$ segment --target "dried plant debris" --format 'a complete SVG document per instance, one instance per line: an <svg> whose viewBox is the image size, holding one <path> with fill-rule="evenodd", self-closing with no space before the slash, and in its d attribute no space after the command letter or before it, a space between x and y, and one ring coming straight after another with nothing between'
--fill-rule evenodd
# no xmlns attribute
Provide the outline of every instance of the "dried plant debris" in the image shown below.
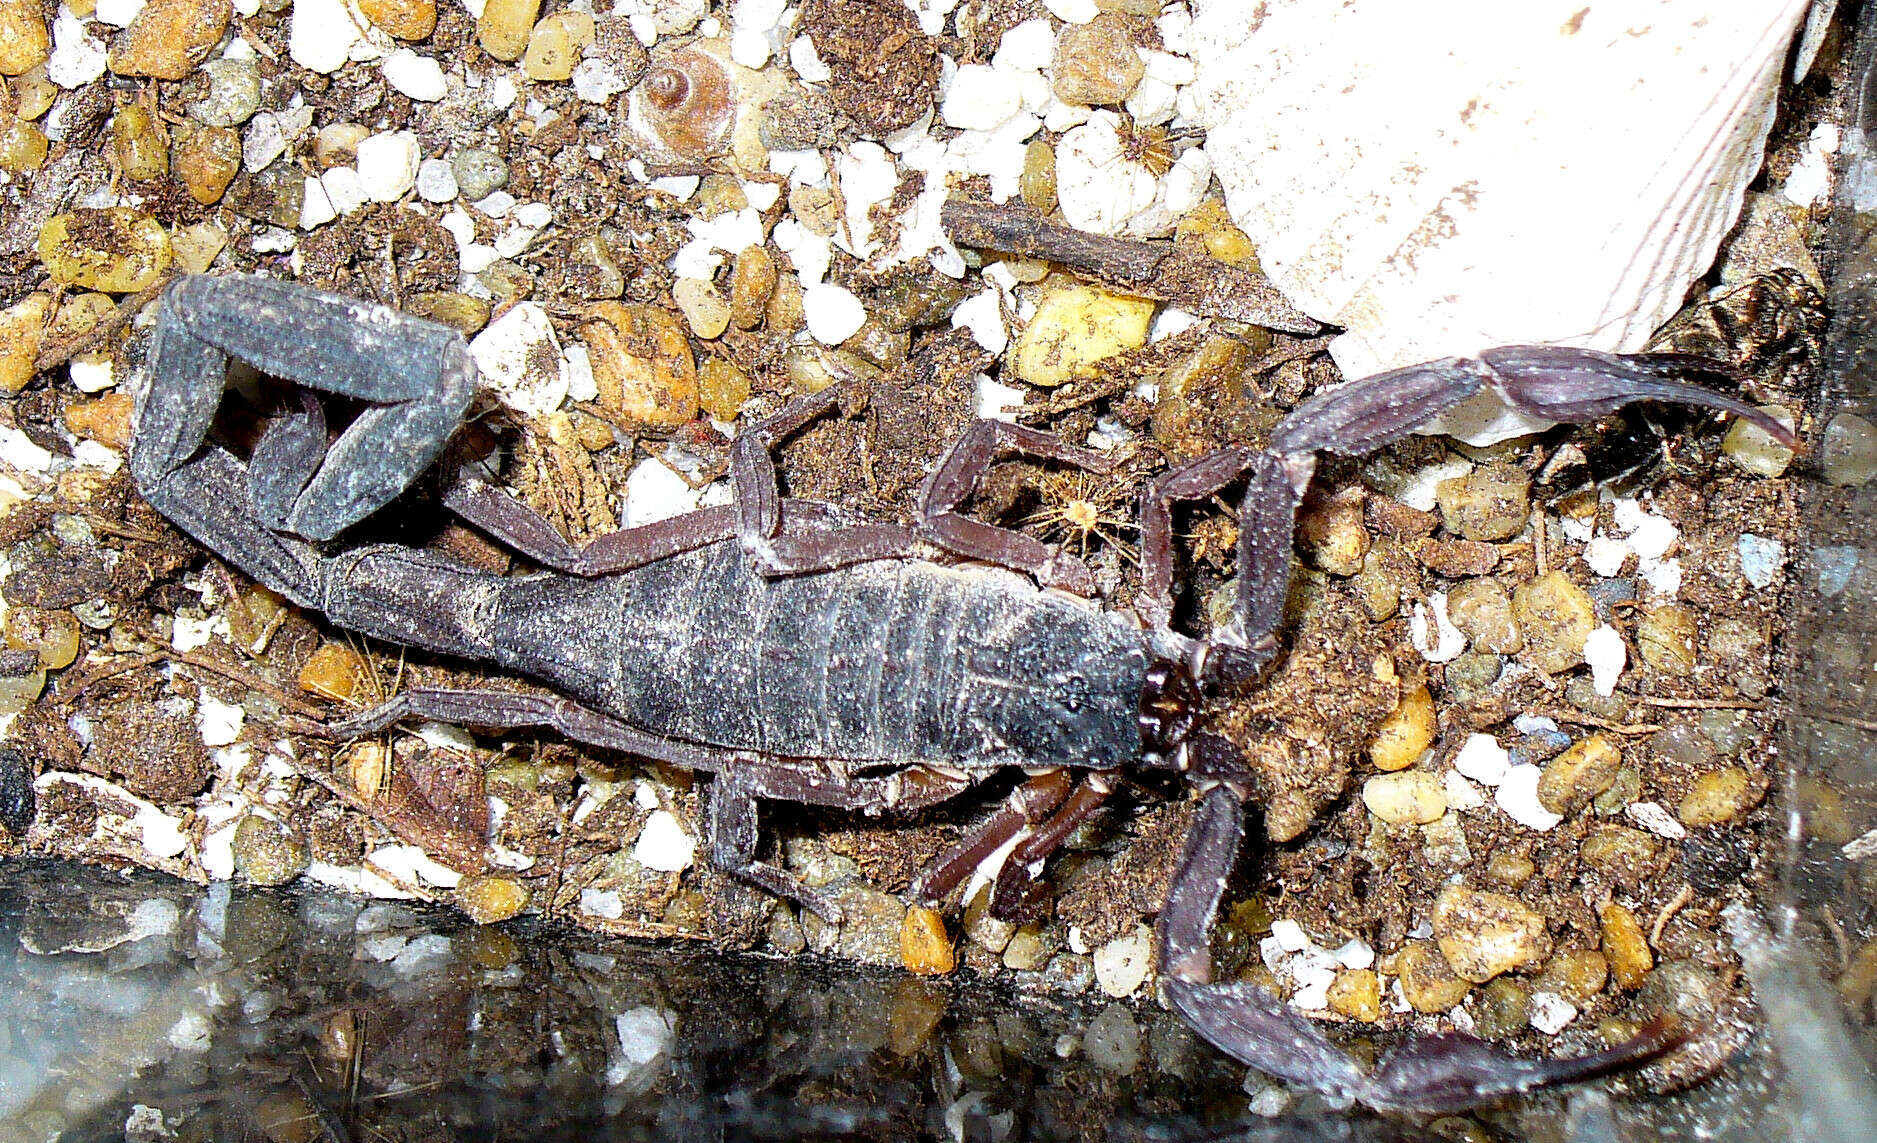
<svg viewBox="0 0 1877 1143"><path fill-rule="evenodd" d="M1203 132L1181 110L1195 71L1186 4L630 3L608 14L492 2L475 18L452 4L154 0L138 11L67 4L50 33L38 2L0 3L0 581L7 651L0 659L0 850L145 865L197 881L306 879L373 896L452 900L484 922L526 911L599 931L990 974L1039 990L1151 995L1145 945L1191 812L1183 789L1141 778L1070 837L1027 921L997 921L974 895L937 927L896 896L1007 784L904 821L764 804L765 856L847 904L839 930L711 869L702 847L708 778L552 737L428 725L343 744L315 731L412 685L490 685L459 663L360 641L289 605L198 550L133 494L123 465L153 299L179 273L267 273L381 302L461 329L486 384L462 447L575 542L727 501L731 440L796 396L851 378L844 405L778 450L784 488L876 521L906 524L934 460L979 415L1018 420L1115 458L1103 475L1017 460L997 464L969 511L1073 551L1106 607L1130 607L1140 589L1133 511L1141 487L1173 464L1226 444L1260 444L1283 413L1337 378L1318 327L1272 290L1212 178ZM1621 1041L1660 1008L1713 1014L1647 1078L1672 1087L1717 1066L1739 1033L1744 991L1718 910L1765 882L1772 722L1796 524L1792 452L1747 426L1651 407L1481 448L1415 438L1362 461L1325 461L1303 511L1281 658L1262 684L1221 701L1214 725L1254 760L1266 847L1231 886L1217 947L1226 970L1269 986L1309 1016L1380 1034L1460 1027L1545 1055ZM1740 369L1740 395L1816 439L1806 396L1823 316L1808 264L1733 278L1668 324L1658 348L1716 356ZM1205 629L1233 598L1238 521L1222 499L1180 513L1181 625ZM444 514L426 486L370 528L502 572L512 557ZM278 393L246 378L217 431L251 442ZM1804 247L1805 212L1756 212L1751 256ZM1848 421L1822 450L1841 484L1872 477Z"/></svg>

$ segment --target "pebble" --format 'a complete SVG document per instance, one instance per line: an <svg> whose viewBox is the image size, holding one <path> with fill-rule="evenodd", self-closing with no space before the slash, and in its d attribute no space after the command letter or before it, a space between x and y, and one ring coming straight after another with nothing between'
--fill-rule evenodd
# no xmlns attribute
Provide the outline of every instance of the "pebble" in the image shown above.
<svg viewBox="0 0 1877 1143"><path fill-rule="evenodd" d="M303 840L285 823L255 814L247 814L236 827L232 844L235 869L251 883L260 886L277 886L287 884L299 877L309 865L309 852Z"/></svg>
<svg viewBox="0 0 1877 1143"><path fill-rule="evenodd" d="M361 13L376 26L395 38L414 41L428 38L435 29L438 14L435 0L358 0L358 6Z"/></svg>
<svg viewBox="0 0 1877 1143"><path fill-rule="evenodd" d="M221 40L233 15L230 0L148 0L110 56L110 69L119 76L145 76L169 81L186 78L197 64Z"/></svg>
<svg viewBox="0 0 1877 1143"><path fill-rule="evenodd" d="M1024 203L1040 214L1047 215L1054 212L1058 205L1055 153L1053 148L1045 139L1034 139L1026 145L1023 168L1018 181L1018 192Z"/></svg>
<svg viewBox="0 0 1877 1143"><path fill-rule="evenodd" d="M318 180L333 210L339 215L349 215L361 209L368 200L364 187L355 168L348 166L338 166L325 171Z"/></svg>
<svg viewBox="0 0 1877 1143"><path fill-rule="evenodd" d="M52 310L51 295L42 292L30 294L10 307L0 311L0 392L17 393L27 385L36 373L34 365L44 334L44 328Z"/></svg>
<svg viewBox="0 0 1877 1143"><path fill-rule="evenodd" d="M1624 807L1624 814L1638 825L1657 836L1669 840L1683 840L1687 835L1686 828L1660 804L1652 801L1635 801Z"/></svg>
<svg viewBox="0 0 1877 1143"><path fill-rule="evenodd" d="M37 809L33 765L23 752L10 747L0 747L0 828L17 840L23 838L35 818Z"/></svg>
<svg viewBox="0 0 1877 1143"><path fill-rule="evenodd" d="M699 400L697 370L684 325L678 316L660 307L604 301L589 306L579 332L588 350L599 403L631 426L672 429L696 418Z"/></svg>
<svg viewBox="0 0 1877 1143"><path fill-rule="evenodd" d="M1728 767L1702 774L1679 804L1677 814L1682 823L1689 826L1711 826L1735 820L1751 808L1754 801L1749 773L1742 767Z"/></svg>
<svg viewBox="0 0 1877 1143"><path fill-rule="evenodd" d="M439 204L454 201L458 196L458 187L453 166L446 160L439 158L427 158L420 163L415 183L415 187L420 197L426 201Z"/></svg>
<svg viewBox="0 0 1877 1143"><path fill-rule="evenodd" d="M509 407L529 417L543 416L556 410L566 398L569 382L565 361L545 310L536 302L522 302L512 307L470 341L470 352L490 389Z"/></svg>
<svg viewBox="0 0 1877 1143"><path fill-rule="evenodd" d="M186 105L190 116L201 124L216 127L235 127L244 124L259 110L262 92L260 75L255 61L249 58L231 59L225 57L208 61L201 66L200 73L207 86L202 96Z"/></svg>
<svg viewBox="0 0 1877 1143"><path fill-rule="evenodd" d="M1453 758L1453 768L1464 776L1488 786L1496 786L1502 782L1510 766L1510 754L1491 734L1475 733L1471 734Z"/></svg>
<svg viewBox="0 0 1877 1143"><path fill-rule="evenodd" d="M1533 1029L1547 1035L1555 1035L1577 1017L1579 1009L1567 999L1554 993L1542 991L1534 991L1531 996L1530 1024Z"/></svg>
<svg viewBox="0 0 1877 1143"><path fill-rule="evenodd" d="M1523 648L1524 639L1516 618L1510 596L1498 581L1488 578L1474 578L1458 584L1448 593L1447 610L1452 623L1464 634L1475 649L1496 654L1515 654Z"/></svg>
<svg viewBox="0 0 1877 1143"><path fill-rule="evenodd" d="M711 340L721 336L729 326L731 314L729 303L709 280L680 277L672 285L672 299L684 314L693 334L702 339Z"/></svg>
<svg viewBox="0 0 1877 1143"><path fill-rule="evenodd" d="M1457 869L1470 863L1473 857L1464 827L1457 815L1449 813L1434 821L1423 825L1421 851L1424 858L1429 864L1438 868ZM1448 783L1442 782L1443 797L1447 797ZM1453 808L1469 808L1465 806L1454 806L1450 799L1446 803Z"/></svg>
<svg viewBox="0 0 1877 1143"><path fill-rule="evenodd" d="M1438 820L1447 810L1447 800L1443 786L1437 775L1423 771L1404 771L1372 777L1365 782L1362 793L1365 806L1379 818L1392 824L1424 824Z"/></svg>
<svg viewBox="0 0 1877 1143"><path fill-rule="evenodd" d="M356 163L358 144L373 133L360 123L338 122L321 127L314 138L313 157L320 170L324 171L343 166L352 167Z"/></svg>
<svg viewBox="0 0 1877 1143"><path fill-rule="evenodd" d="M1486 1039L1502 1039L1523 1030L1528 1024L1531 1011L1531 994L1529 989L1514 979L1502 977L1491 981L1482 988L1475 1004L1471 1009L1475 1021L1474 1034Z"/></svg>
<svg viewBox="0 0 1877 1143"><path fill-rule="evenodd" d="M48 140L42 131L35 125L7 112L0 112L0 170L15 174L22 174L38 169L45 161L49 148Z"/></svg>
<svg viewBox="0 0 1877 1143"><path fill-rule="evenodd" d="M61 6L54 25L54 47L46 63L46 75L57 86L69 90L84 86L96 80L106 71L108 54L103 41L90 34L78 16L68 7Z"/></svg>
<svg viewBox="0 0 1877 1143"><path fill-rule="evenodd" d="M1608 978L1608 961L1603 953L1594 949L1572 948L1559 951L1549 959L1533 982L1535 992L1556 994L1578 1007L1586 1006L1602 991Z"/></svg>
<svg viewBox="0 0 1877 1143"><path fill-rule="evenodd" d="M132 399L129 394L111 393L92 401L75 403L67 407L64 418L67 429L80 438L94 441L120 451L127 450L130 442Z"/></svg>
<svg viewBox="0 0 1877 1143"><path fill-rule="evenodd" d="M493 924L510 919L522 912L529 905L531 894L527 888L513 879L499 875L484 874L467 877L454 890L456 904L477 925Z"/></svg>
<svg viewBox="0 0 1877 1143"><path fill-rule="evenodd" d="M1381 724L1369 749L1371 762L1380 770L1391 772L1405 769L1416 761L1432 742L1437 728L1434 704L1424 681L1418 681L1403 691L1397 707Z"/></svg>
<svg viewBox="0 0 1877 1143"><path fill-rule="evenodd" d="M1146 925L1137 925L1133 931L1115 938L1091 953L1096 984L1107 995L1118 998L1130 996L1141 987L1153 962L1152 932Z"/></svg>
<svg viewBox="0 0 1877 1143"><path fill-rule="evenodd" d="M1002 961L1006 968L1018 971L1033 971L1040 968L1059 950L1059 946L1047 937L1047 931L1041 924L1027 924L1018 927L1003 950Z"/></svg>
<svg viewBox="0 0 1877 1143"><path fill-rule="evenodd" d="M1821 473L1829 483L1844 486L1864 485L1877 477L1877 427L1863 417L1849 413L1842 413L1833 417L1822 434L1818 460Z"/></svg>
<svg viewBox="0 0 1877 1143"><path fill-rule="evenodd" d="M171 251L167 233L157 220L126 206L96 209L84 208L50 218L38 234L38 251L49 277L55 283L114 293L132 293L152 284L170 263Z"/></svg>
<svg viewBox="0 0 1877 1143"><path fill-rule="evenodd" d="M111 139L113 155L122 177L134 181L146 181L159 178L169 173L169 139L157 121L146 108L138 104L127 104L119 109L111 123Z"/></svg>
<svg viewBox="0 0 1877 1143"><path fill-rule="evenodd" d="M504 62L512 62L521 58L529 41L540 6L540 0L487 0L477 21L477 39L489 56Z"/></svg>
<svg viewBox="0 0 1877 1143"><path fill-rule="evenodd" d="M1526 883L1536 872L1536 865L1530 857L1524 854L1499 849L1489 857L1486 869L1486 876L1496 883L1512 888L1516 888Z"/></svg>
<svg viewBox="0 0 1877 1143"><path fill-rule="evenodd" d="M369 668L360 655L344 644L329 642L320 646L298 672L297 683L301 690L339 703L357 703L364 697L364 684Z"/></svg>
<svg viewBox="0 0 1877 1143"><path fill-rule="evenodd" d="M463 198L470 202L477 202L503 189L509 181L509 170L506 162L498 153L479 147L468 147L458 152L452 162L458 186Z"/></svg>
<svg viewBox="0 0 1877 1143"><path fill-rule="evenodd" d="M1581 663L1586 639L1598 625L1593 600L1561 571L1554 571L1514 589L1513 609L1526 643L1520 657L1546 673L1558 673Z"/></svg>
<svg viewBox="0 0 1877 1143"><path fill-rule="evenodd" d="M18 714L37 701L46 681L46 671L35 666L29 670L12 671L0 669L0 720ZM29 657L25 657L28 663L34 662Z"/></svg>
<svg viewBox="0 0 1877 1143"><path fill-rule="evenodd" d="M1546 809L1538 798L1537 789L1542 773L1537 766L1528 764L1510 766L1494 794L1495 804L1512 819L1527 828L1542 832L1552 829L1562 821L1562 817Z"/></svg>
<svg viewBox="0 0 1877 1143"><path fill-rule="evenodd" d="M435 58L402 48L391 53L381 62L380 67L386 81L396 90L414 100L425 102L434 102L442 99L448 91L441 66Z"/></svg>
<svg viewBox="0 0 1877 1143"><path fill-rule="evenodd" d="M1611 977L1617 988L1630 991L1641 987L1654 965L1654 958L1641 925L1632 911L1620 903L1611 902L1603 905L1599 913L1602 951L1607 961Z"/></svg>
<svg viewBox="0 0 1877 1143"><path fill-rule="evenodd" d="M595 22L592 14L575 11L561 11L547 17L535 25L523 59L523 69L531 79L544 82L564 82L570 79L585 49L595 41Z"/></svg>
<svg viewBox="0 0 1877 1143"><path fill-rule="evenodd" d="M955 946L947 933L941 913L928 908L915 906L907 909L901 928L900 939L901 964L908 971L921 975L942 975L950 973L956 966Z"/></svg>
<svg viewBox="0 0 1877 1143"><path fill-rule="evenodd" d="M835 954L847 960L887 967L902 967L901 938L907 907L895 896L872 888L856 880L850 880L831 888L833 898L845 917L844 924L835 932L816 915L806 910L802 911L801 920L810 948Z"/></svg>
<svg viewBox="0 0 1877 1143"><path fill-rule="evenodd" d="M1545 765L1537 786L1537 798L1546 810L1565 816L1573 815L1589 804L1592 799L1610 786L1622 764L1621 750L1613 736L1599 733L1586 738L1570 747Z"/></svg>
<svg viewBox="0 0 1877 1143"><path fill-rule="evenodd" d="M348 62L354 45L364 36L365 31L354 17L347 0L293 0L288 44L289 53L294 62L320 74L332 74Z"/></svg>
<svg viewBox="0 0 1877 1143"><path fill-rule="evenodd" d="M945 125L963 130L992 131L1019 114L1023 105L1022 79L1017 72L981 64L967 64L958 68L940 104L939 117Z"/></svg>
<svg viewBox="0 0 1877 1143"><path fill-rule="evenodd" d="M0 75L19 76L45 61L49 54L51 42L44 16L44 6L37 0L0 0Z"/></svg>
<svg viewBox="0 0 1877 1143"><path fill-rule="evenodd" d="M1101 15L1085 25L1066 25L1057 37L1051 68L1053 74L1052 91L1063 103L1085 105L1120 104L1136 89L1145 74L1145 65L1134 45L1128 21L1113 15Z"/></svg>
<svg viewBox="0 0 1877 1143"><path fill-rule="evenodd" d="M1046 296L1010 351L1010 366L1019 380L1049 389L1075 378L1094 376L1102 360L1144 346L1155 305L1151 301L1115 294L1089 286L1071 286Z"/></svg>
<svg viewBox="0 0 1877 1143"><path fill-rule="evenodd" d="M357 170L361 185L371 200L381 202L395 202L411 191L414 185L421 157L418 139L411 131L387 131L367 137L358 143Z"/></svg>
<svg viewBox="0 0 1877 1143"><path fill-rule="evenodd" d="M1723 452L1747 473L1769 478L1781 476L1793 458L1795 452L1755 425L1743 419L1735 421L1723 440ZM1780 405L1767 405L1758 407L1790 430L1796 423L1792 412Z"/></svg>
<svg viewBox="0 0 1877 1143"><path fill-rule="evenodd" d="M1681 847L1680 866L1683 879L1699 894L1721 894L1740 884L1754 864L1755 846L1753 837L1743 828L1702 829L1691 836Z"/></svg>
<svg viewBox="0 0 1877 1143"><path fill-rule="evenodd" d="M1364 525L1363 504L1366 492L1359 484L1325 497L1313 500L1299 516L1295 538L1309 560L1319 569L1335 576L1352 576L1360 571L1373 541ZM1163 380L1159 407L1165 410L1174 387ZM1166 438L1158 427L1162 418L1156 411L1156 435Z"/></svg>
<svg viewBox="0 0 1877 1143"><path fill-rule="evenodd" d="M1470 990L1468 983L1457 976L1434 942L1425 940L1409 940L1395 958L1395 971L1405 1000L1415 1011L1427 1014L1446 1012L1462 1002Z"/></svg>
<svg viewBox="0 0 1877 1143"><path fill-rule="evenodd" d="M1371 969L1358 969L1339 973L1327 992L1327 1004L1330 1009L1350 1019L1366 1022L1375 1022L1381 1018L1383 1011L1380 977Z"/></svg>
<svg viewBox="0 0 1877 1143"><path fill-rule="evenodd" d="M762 323L769 299L775 288L778 274L774 259L763 246L751 245L737 254L732 268L730 280L730 321L739 329L752 330Z"/></svg>
<svg viewBox="0 0 1877 1143"><path fill-rule="evenodd" d="M1140 1029L1132 1013L1125 1005L1115 1003L1107 1006L1091 1020L1083 1036L1083 1050L1090 1063L1113 1075L1129 1075L1139 1067L1141 1046Z"/></svg>
<svg viewBox="0 0 1877 1143"><path fill-rule="evenodd" d="M844 287L828 283L804 285L802 296L803 318L811 335L823 344L838 345L860 330L867 320L866 311L860 299Z"/></svg>
<svg viewBox="0 0 1877 1143"><path fill-rule="evenodd" d="M1530 475L1515 466L1503 463L1493 463L1474 469L1465 476L1441 481L1436 486L1436 499L1447 531L1472 541L1503 541L1517 536L1526 526L1529 514Z"/></svg>
<svg viewBox="0 0 1877 1143"><path fill-rule="evenodd" d="M1694 611L1682 605L1670 604L1651 609L1638 625L1635 636L1643 661L1656 670L1671 676L1684 677L1694 674L1698 621Z"/></svg>
<svg viewBox="0 0 1877 1143"><path fill-rule="evenodd" d="M1658 850L1657 841L1648 833L1621 825L1605 824L1597 827L1579 846L1578 857L1583 864L1628 887L1640 886L1653 869Z"/></svg>
<svg viewBox="0 0 1877 1143"><path fill-rule="evenodd" d="M656 810L647 817L633 848L633 858L646 868L669 873L679 872L694 864L697 842L683 827L676 817L667 810Z"/></svg>
<svg viewBox="0 0 1877 1143"><path fill-rule="evenodd" d="M1780 541L1751 533L1743 533L1736 543L1743 577L1754 587L1764 589L1772 586L1785 562L1785 547Z"/></svg>
<svg viewBox="0 0 1877 1143"><path fill-rule="evenodd" d="M1539 962L1550 953L1551 944L1543 916L1514 897L1452 885L1438 894L1433 909L1432 926L1439 951L1458 977L1480 984L1507 971Z"/></svg>

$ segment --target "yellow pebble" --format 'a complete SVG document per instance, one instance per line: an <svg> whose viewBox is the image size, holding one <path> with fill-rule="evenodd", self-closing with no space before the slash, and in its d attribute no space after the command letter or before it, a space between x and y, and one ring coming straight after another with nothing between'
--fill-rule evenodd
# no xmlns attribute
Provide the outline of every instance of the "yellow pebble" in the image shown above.
<svg viewBox="0 0 1877 1143"><path fill-rule="evenodd" d="M652 428L675 428L696 418L698 405L697 368L683 324L677 315L655 306L600 302L587 308L588 319L578 331L588 348L600 404L631 425Z"/></svg>
<svg viewBox="0 0 1877 1143"><path fill-rule="evenodd" d="M45 9L39 0L0 0L0 75L14 76L21 75L47 59L50 49L50 39L45 18Z"/></svg>
<svg viewBox="0 0 1877 1143"><path fill-rule="evenodd" d="M362 14L375 25L393 37L406 40L421 40L431 36L437 21L437 8L435 0L359 0L359 8Z"/></svg>
<svg viewBox="0 0 1877 1143"><path fill-rule="evenodd" d="M1404 692L1397 707L1382 723L1370 748L1371 761L1378 769L1391 772L1405 769L1414 763L1432 742L1436 732L1436 720L1434 704L1424 682L1417 682Z"/></svg>
<svg viewBox="0 0 1877 1143"><path fill-rule="evenodd" d="M128 448L134 399L127 393L108 393L92 401L76 403L66 409L64 418L67 429L75 435L121 450Z"/></svg>
<svg viewBox="0 0 1877 1143"><path fill-rule="evenodd" d="M327 643L320 647L300 670L297 681L301 689L334 701L345 702L357 701L362 692L366 666L361 656L345 644Z"/></svg>
<svg viewBox="0 0 1877 1143"><path fill-rule="evenodd" d="M146 181L159 178L169 173L168 134L147 108L137 104L129 104L119 109L112 122L112 148L118 167L124 177L133 181Z"/></svg>
<svg viewBox="0 0 1877 1143"><path fill-rule="evenodd" d="M1440 778L1426 771L1406 771L1375 776L1365 782L1362 793L1365 806L1379 818L1392 824L1426 824L1439 820L1446 812L1448 801Z"/></svg>
<svg viewBox="0 0 1877 1143"><path fill-rule="evenodd" d="M540 0L488 0L477 23L477 39L490 56L506 63L522 58L539 11Z"/></svg>
<svg viewBox="0 0 1877 1143"><path fill-rule="evenodd" d="M1545 809L1565 817L1575 814L1612 784L1622 764L1622 754L1616 739L1600 732L1574 744L1545 765L1537 786L1537 798Z"/></svg>
<svg viewBox="0 0 1877 1143"><path fill-rule="evenodd" d="M35 374L34 363L43 340L45 326L51 309L51 296L44 293L34 293L0 312L0 392L16 393L23 389Z"/></svg>
<svg viewBox="0 0 1877 1143"><path fill-rule="evenodd" d="M1680 803L1678 815L1684 824L1692 826L1716 825L1736 819L1751 807L1753 800L1750 788L1750 775L1742 767L1728 767L1723 769L1702 774Z"/></svg>
<svg viewBox="0 0 1877 1143"><path fill-rule="evenodd" d="M935 910L914 906L907 910L902 925L900 943L902 964L908 971L923 975L943 975L951 972L956 966L955 948L946 932L942 917Z"/></svg>
<svg viewBox="0 0 1877 1143"><path fill-rule="evenodd" d="M16 174L22 174L38 169L44 162L48 153L48 141L42 131L33 124L6 112L0 111L0 171Z"/></svg>
<svg viewBox="0 0 1877 1143"><path fill-rule="evenodd" d="M128 207L84 208L50 218L38 235L38 252L50 278L56 283L115 293L135 292L151 285L169 264L171 255L168 235L155 219Z"/></svg>
<svg viewBox="0 0 1877 1143"><path fill-rule="evenodd" d="M1056 291L1042 300L1035 314L1011 350L1011 365L1017 378L1031 384L1052 388L1072 379L1094 376L1101 361L1144 345L1155 306L1151 301L1112 293L1089 286L1073 286Z"/></svg>
<svg viewBox="0 0 1877 1143"><path fill-rule="evenodd" d="M519 914L529 904L530 894L526 887L509 878L491 875L477 875L465 879L457 886L456 899L459 906L475 923L484 925L505 921Z"/></svg>
<svg viewBox="0 0 1877 1143"><path fill-rule="evenodd" d="M1463 1001L1470 989L1468 983L1457 976L1433 941L1408 941L1395 959L1395 970L1405 999L1416 1011L1429 1014L1447 1011Z"/></svg>
<svg viewBox="0 0 1877 1143"><path fill-rule="evenodd" d="M548 16L535 25L523 59L523 69L531 79L546 82L563 82L569 80L586 47L595 41L595 24L593 16L585 12L564 11Z"/></svg>
<svg viewBox="0 0 1877 1143"><path fill-rule="evenodd" d="M241 166L242 150L240 136L234 129L225 127L204 127L177 143L175 159L176 172L193 198L202 205L212 205L219 200Z"/></svg>
<svg viewBox="0 0 1877 1143"><path fill-rule="evenodd" d="M774 260L762 246L750 246L737 255L730 278L730 302L732 323L739 329L750 330L762 323L766 307L776 287L778 274Z"/></svg>
<svg viewBox="0 0 1877 1143"><path fill-rule="evenodd" d="M1381 1018L1382 1012L1380 979L1373 970L1362 969L1340 972L1327 989L1327 1002L1331 1009L1351 1019L1373 1023Z"/></svg>
<svg viewBox="0 0 1877 1143"><path fill-rule="evenodd" d="M232 17L231 0L149 0L130 25L109 59L111 71L120 76L146 76L157 79L183 80L221 39Z"/></svg>
<svg viewBox="0 0 1877 1143"><path fill-rule="evenodd" d="M723 421L733 421L751 394L751 380L746 372L727 359L713 358L706 361L699 371L699 398L701 407L714 418Z"/></svg>
<svg viewBox="0 0 1877 1143"><path fill-rule="evenodd" d="M1612 978L1619 989L1631 990L1641 987L1653 966L1653 955L1641 926L1633 912L1625 906L1612 902L1600 909L1601 945Z"/></svg>

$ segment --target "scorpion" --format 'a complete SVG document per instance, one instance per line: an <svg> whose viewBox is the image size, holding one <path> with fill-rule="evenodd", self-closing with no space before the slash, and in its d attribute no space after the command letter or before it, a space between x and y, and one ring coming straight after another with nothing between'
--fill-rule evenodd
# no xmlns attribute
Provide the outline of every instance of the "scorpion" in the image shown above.
<svg viewBox="0 0 1877 1143"><path fill-rule="evenodd" d="M1264 448L1229 446L1158 475L1140 494L1140 593L1131 613L1095 607L1090 569L1070 553L959 511L997 458L1012 452L1106 473L1117 460L1014 423L979 419L946 451L922 487L912 527L858 521L829 506L781 496L772 448L838 403L842 383L795 400L734 439L729 458L734 502L615 532L578 548L519 500L461 466L446 481L445 506L547 571L498 576L431 550L385 543L346 548L334 538L390 502L436 462L474 396L478 374L459 331L379 305L268 278L186 276L160 298L129 463L140 494L184 531L285 598L365 636L509 669L546 683L553 696L470 689L410 689L329 729L350 738L419 718L491 728L544 727L581 742L712 774L704 820L710 860L722 870L838 923L838 904L759 855L757 803L765 798L877 814L908 813L946 802L1008 767L1026 777L913 882L911 898L934 907L993 855L1006 854L992 881L992 915L1017 916L1051 852L1105 800L1130 765L1178 772L1191 785L1197 808L1155 929L1164 999L1200 1036L1242 1063L1346 1105L1419 1112L1450 1111L1643 1063L1677 1046L1684 1034L1666 1017L1602 1052L1560 1059L1519 1059L1459 1032L1407 1041L1367 1070L1285 1002L1252 982L1215 982L1209 944L1217 910L1245 835L1254 776L1241 750L1203 724L1208 698L1255 680L1278 653L1295 515L1320 453L1368 454L1487 388L1512 408L1555 422L1592 421L1634 401L1663 401L1726 411L1795 446L1792 431L1739 399L1683 378L1738 375L1721 362L1675 354L1616 355L1576 348L1517 345L1395 370L1320 391L1279 422ZM1228 620L1202 639L1174 630L1172 507L1240 487L1235 591ZM269 419L244 459L211 435L231 357L302 388L298 405ZM357 400L364 410L333 436L313 389Z"/></svg>

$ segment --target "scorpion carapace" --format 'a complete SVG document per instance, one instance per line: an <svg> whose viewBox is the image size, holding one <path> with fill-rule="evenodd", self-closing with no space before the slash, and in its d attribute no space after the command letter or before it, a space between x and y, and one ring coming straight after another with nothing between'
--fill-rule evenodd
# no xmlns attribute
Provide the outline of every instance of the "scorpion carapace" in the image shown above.
<svg viewBox="0 0 1877 1143"><path fill-rule="evenodd" d="M1241 1061L1331 1096L1387 1108L1449 1109L1634 1063L1672 1048L1677 1033L1660 1023L1606 1052L1566 1060L1518 1061L1463 1035L1411 1042L1369 1073L1262 987L1213 981L1208 935L1242 839L1252 774L1238 746L1203 728L1203 697L1254 677L1275 656L1296 511L1320 450L1353 456L1379 448L1487 387L1515 409L1554 420L1592 419L1638 399L1670 401L1730 411L1791 444L1792 432L1739 400L1678 380L1680 372L1727 370L1718 362L1518 346L1377 375L1316 394L1281 421L1266 448L1229 447L1163 473L1141 493L1141 589L1132 615L1105 611L1050 587L1088 596L1093 577L1074 555L958 512L998 455L1012 451L1107 473L1116 459L1010 423L977 421L945 455L924 485L914 528L852 522L830 507L779 496L771 447L835 405L841 385L804 397L739 435L730 454L736 503L618 532L579 549L507 493L459 473L444 496L453 511L550 571L498 577L426 549L324 544L392 499L433 462L470 403L476 372L456 331L353 299L259 278L187 277L162 297L130 462L136 485L152 506L255 579L340 625L378 638L499 664L551 683L558 697L477 690L412 690L331 729L344 737L416 716L488 727L546 726L581 741L714 774L706 819L712 860L723 869L838 922L834 901L758 857L757 801L770 798L880 814L937 805L1010 765L1030 776L912 885L915 900L941 902L991 854L1007 854L993 885L993 913L1021 912L1052 850L1111 793L1127 765L1183 771L1200 803L1158 925L1160 977L1168 1000L1200 1034ZM1172 505L1239 487L1236 594L1228 621L1202 639L1173 629ZM231 356L287 380L367 404L331 446L315 401L273 422L245 461L209 438ZM926 558L943 554L999 566L961 569Z"/></svg>

